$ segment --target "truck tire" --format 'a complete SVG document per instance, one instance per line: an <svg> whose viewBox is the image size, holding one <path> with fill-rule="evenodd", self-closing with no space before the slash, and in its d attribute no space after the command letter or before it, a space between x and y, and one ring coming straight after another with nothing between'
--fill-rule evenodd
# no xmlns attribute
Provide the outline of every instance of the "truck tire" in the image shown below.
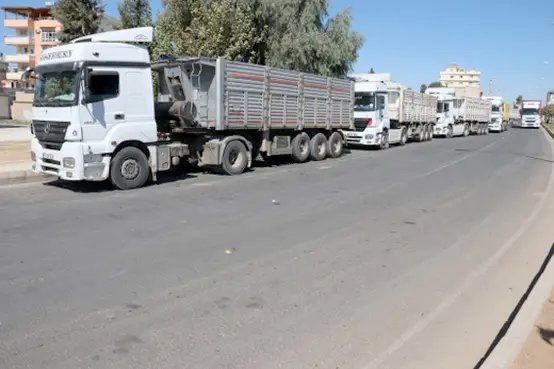
<svg viewBox="0 0 554 369"><path fill-rule="evenodd" d="M127 190L141 187L147 182L150 175L150 170L147 157L138 147L128 146L120 150L112 159L110 170L110 179L112 184L119 190Z"/></svg>
<svg viewBox="0 0 554 369"><path fill-rule="evenodd" d="M327 149L328 145L327 138L322 133L318 133L314 135L310 141L310 155L311 159L315 161L319 161L325 159L327 155Z"/></svg>
<svg viewBox="0 0 554 369"><path fill-rule="evenodd" d="M488 124L484 124L483 127L483 133L484 135L488 135L489 131L488 126Z"/></svg>
<svg viewBox="0 0 554 369"><path fill-rule="evenodd" d="M466 125L464 125L464 129L463 136L465 137L469 136L469 127L466 123Z"/></svg>
<svg viewBox="0 0 554 369"><path fill-rule="evenodd" d="M328 140L328 143L327 152L330 158L337 158L341 156L342 156L344 146L343 139L342 135L338 132L333 132L330 136Z"/></svg>
<svg viewBox="0 0 554 369"><path fill-rule="evenodd" d="M388 149L390 145L389 142L388 135L388 131L385 131L381 133L382 137L379 147L380 150Z"/></svg>
<svg viewBox="0 0 554 369"><path fill-rule="evenodd" d="M447 129L446 138L452 138L453 136L453 126L451 125L449 125Z"/></svg>
<svg viewBox="0 0 554 369"><path fill-rule="evenodd" d="M304 132L297 134L294 138L291 143L292 149L292 157L295 162L300 163L304 162L309 159L310 153L310 139L308 135Z"/></svg>
<svg viewBox="0 0 554 369"><path fill-rule="evenodd" d="M404 126L402 129L401 136L399 144L402 146L406 145L408 140L407 130Z"/></svg>
<svg viewBox="0 0 554 369"><path fill-rule="evenodd" d="M434 137L434 126L432 125L429 126L429 132L428 130L429 134L429 141L432 141Z"/></svg>
<svg viewBox="0 0 554 369"><path fill-rule="evenodd" d="M222 158L221 169L224 174L231 175L237 175L243 173L246 168L248 164L248 159L247 150L244 144L237 140L233 140L228 143L225 147L224 153Z"/></svg>

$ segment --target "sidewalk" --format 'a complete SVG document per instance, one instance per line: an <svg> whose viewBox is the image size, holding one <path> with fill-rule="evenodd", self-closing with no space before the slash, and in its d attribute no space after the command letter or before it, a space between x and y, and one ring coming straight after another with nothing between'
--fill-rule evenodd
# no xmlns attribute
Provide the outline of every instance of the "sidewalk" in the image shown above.
<svg viewBox="0 0 554 369"><path fill-rule="evenodd" d="M550 369L554 368L554 288L553 288L548 299L544 304L541 312L533 327L533 329L526 341L521 351L512 365L509 369Z"/></svg>
<svg viewBox="0 0 554 369"><path fill-rule="evenodd" d="M35 180L40 180L41 176L36 175L31 171L30 148L30 143L31 135L29 126L15 127L11 125L4 124L0 124L0 185L24 182Z"/></svg>

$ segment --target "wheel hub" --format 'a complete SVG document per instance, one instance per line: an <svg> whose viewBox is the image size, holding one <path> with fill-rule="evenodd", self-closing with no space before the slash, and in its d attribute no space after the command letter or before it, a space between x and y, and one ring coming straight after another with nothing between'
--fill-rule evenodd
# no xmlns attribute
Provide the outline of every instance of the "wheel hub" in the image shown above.
<svg viewBox="0 0 554 369"><path fill-rule="evenodd" d="M140 170L138 161L132 158L127 158L129 159L124 160L121 166L121 174L125 180L132 180L138 177Z"/></svg>

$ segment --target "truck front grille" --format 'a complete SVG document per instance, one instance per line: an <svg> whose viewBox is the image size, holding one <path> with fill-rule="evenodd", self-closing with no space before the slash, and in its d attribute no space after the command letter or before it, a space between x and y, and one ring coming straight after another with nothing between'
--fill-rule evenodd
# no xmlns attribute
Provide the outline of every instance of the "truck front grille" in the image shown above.
<svg viewBox="0 0 554 369"><path fill-rule="evenodd" d="M354 122L355 131L362 132L365 130L368 124L368 119L362 119L364 120L356 119Z"/></svg>
<svg viewBox="0 0 554 369"><path fill-rule="evenodd" d="M68 128L70 124L69 122L65 122L45 121L33 120L33 130L37 139L42 146L49 149L60 150L65 139L65 135Z"/></svg>

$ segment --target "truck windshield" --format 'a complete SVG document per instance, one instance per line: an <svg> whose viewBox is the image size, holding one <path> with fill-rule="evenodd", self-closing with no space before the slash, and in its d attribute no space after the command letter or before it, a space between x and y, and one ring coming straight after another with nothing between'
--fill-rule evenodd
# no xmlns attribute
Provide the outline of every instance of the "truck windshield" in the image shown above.
<svg viewBox="0 0 554 369"><path fill-rule="evenodd" d="M449 110L449 104L447 103L443 103L439 102L437 105L437 113L441 113L448 112Z"/></svg>
<svg viewBox="0 0 554 369"><path fill-rule="evenodd" d="M492 107L492 112L500 112L500 106L494 105Z"/></svg>
<svg viewBox="0 0 554 369"><path fill-rule="evenodd" d="M357 111L362 112L375 111L375 94L371 93L355 93L355 103L354 110Z"/></svg>
<svg viewBox="0 0 554 369"><path fill-rule="evenodd" d="M522 109L522 115L538 115L538 110L536 109L530 108L526 108L528 109Z"/></svg>
<svg viewBox="0 0 554 369"><path fill-rule="evenodd" d="M68 106L75 105L77 101L79 82L77 71L73 70L67 70L63 71L47 71L43 73L38 72L37 81L36 85L33 106Z"/></svg>

